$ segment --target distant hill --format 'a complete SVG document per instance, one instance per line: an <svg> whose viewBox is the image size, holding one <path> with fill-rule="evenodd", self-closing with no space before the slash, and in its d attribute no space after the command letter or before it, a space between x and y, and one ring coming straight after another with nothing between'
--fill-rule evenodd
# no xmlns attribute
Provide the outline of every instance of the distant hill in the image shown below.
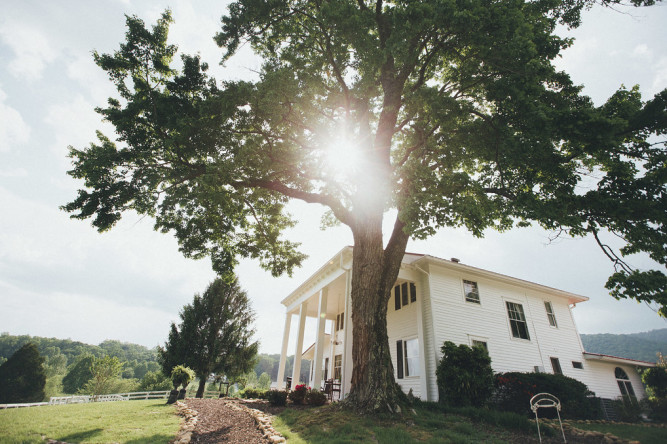
<svg viewBox="0 0 667 444"><path fill-rule="evenodd" d="M656 353L660 351L663 355L667 355L667 328L640 333L626 334L581 334L581 339L585 350L589 352L604 354L652 362L656 362Z"/></svg>

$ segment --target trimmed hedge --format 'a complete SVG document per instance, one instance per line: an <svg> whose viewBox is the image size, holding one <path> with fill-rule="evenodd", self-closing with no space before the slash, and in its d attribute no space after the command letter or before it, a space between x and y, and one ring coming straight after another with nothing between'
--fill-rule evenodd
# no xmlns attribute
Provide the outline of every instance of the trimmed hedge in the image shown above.
<svg viewBox="0 0 667 444"><path fill-rule="evenodd" d="M530 399L536 394L546 392L555 396L561 401L561 417L572 419L599 419L601 415L599 398L594 397L594 393L589 390L586 385L575 379L559 374L510 372L497 374L495 378L495 388L491 403L493 407L499 410L534 416L530 408ZM556 417L556 409L540 409L539 413L540 417Z"/></svg>
<svg viewBox="0 0 667 444"><path fill-rule="evenodd" d="M266 399L267 392L268 391L259 389L246 387L245 389L244 389L239 393L241 398L248 399Z"/></svg>

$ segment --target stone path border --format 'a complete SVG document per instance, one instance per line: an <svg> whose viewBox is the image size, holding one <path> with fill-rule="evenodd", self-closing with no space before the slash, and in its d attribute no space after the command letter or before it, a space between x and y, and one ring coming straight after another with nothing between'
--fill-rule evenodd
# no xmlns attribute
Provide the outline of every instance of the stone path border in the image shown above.
<svg viewBox="0 0 667 444"><path fill-rule="evenodd" d="M251 408L242 404L246 402L255 402L258 400L247 400L240 399L233 401L225 402L233 408L244 411L254 419L259 429L270 443L285 443L286 439L277 431L273 428L271 415L269 415L257 409Z"/></svg>

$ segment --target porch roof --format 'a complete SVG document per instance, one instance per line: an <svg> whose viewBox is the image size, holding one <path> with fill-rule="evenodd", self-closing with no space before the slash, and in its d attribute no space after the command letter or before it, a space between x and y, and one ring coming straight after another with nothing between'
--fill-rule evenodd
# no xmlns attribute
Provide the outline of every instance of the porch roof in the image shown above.
<svg viewBox="0 0 667 444"><path fill-rule="evenodd" d="M584 359L589 360L595 360L613 363L625 364L643 367L654 367L657 365L655 363L627 358L620 357L609 355L587 352L583 352Z"/></svg>

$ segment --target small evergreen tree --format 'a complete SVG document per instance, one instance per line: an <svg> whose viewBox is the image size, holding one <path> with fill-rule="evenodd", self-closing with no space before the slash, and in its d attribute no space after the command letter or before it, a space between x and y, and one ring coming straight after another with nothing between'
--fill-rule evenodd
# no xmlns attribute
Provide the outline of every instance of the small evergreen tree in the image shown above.
<svg viewBox="0 0 667 444"><path fill-rule="evenodd" d="M163 373L169 374L176 365L183 364L195 371L199 384L196 396L201 399L208 378L212 374L226 375L230 379L251 370L254 365L259 343L250 341L254 331L251 326L254 316L247 295L236 282L229 284L219 278L210 284L202 296L195 295L192 304L185 305L180 315L182 321L178 328L172 323L168 339L164 347L158 347L158 354Z"/></svg>
<svg viewBox="0 0 667 444"><path fill-rule="evenodd" d="M486 349L480 346L470 347L466 345L457 346L452 342L448 341L443 344L441 350L443 354L436 371L440 400L453 406L472 406L479 407L484 405L492 394L494 377L491 365L491 360Z"/></svg>
<svg viewBox="0 0 667 444"><path fill-rule="evenodd" d="M32 343L27 343L18 350L4 363L0 367L0 403L22 403L39 402L43 400L45 396L46 373L43 365L44 360L40 355L36 346Z"/></svg>

